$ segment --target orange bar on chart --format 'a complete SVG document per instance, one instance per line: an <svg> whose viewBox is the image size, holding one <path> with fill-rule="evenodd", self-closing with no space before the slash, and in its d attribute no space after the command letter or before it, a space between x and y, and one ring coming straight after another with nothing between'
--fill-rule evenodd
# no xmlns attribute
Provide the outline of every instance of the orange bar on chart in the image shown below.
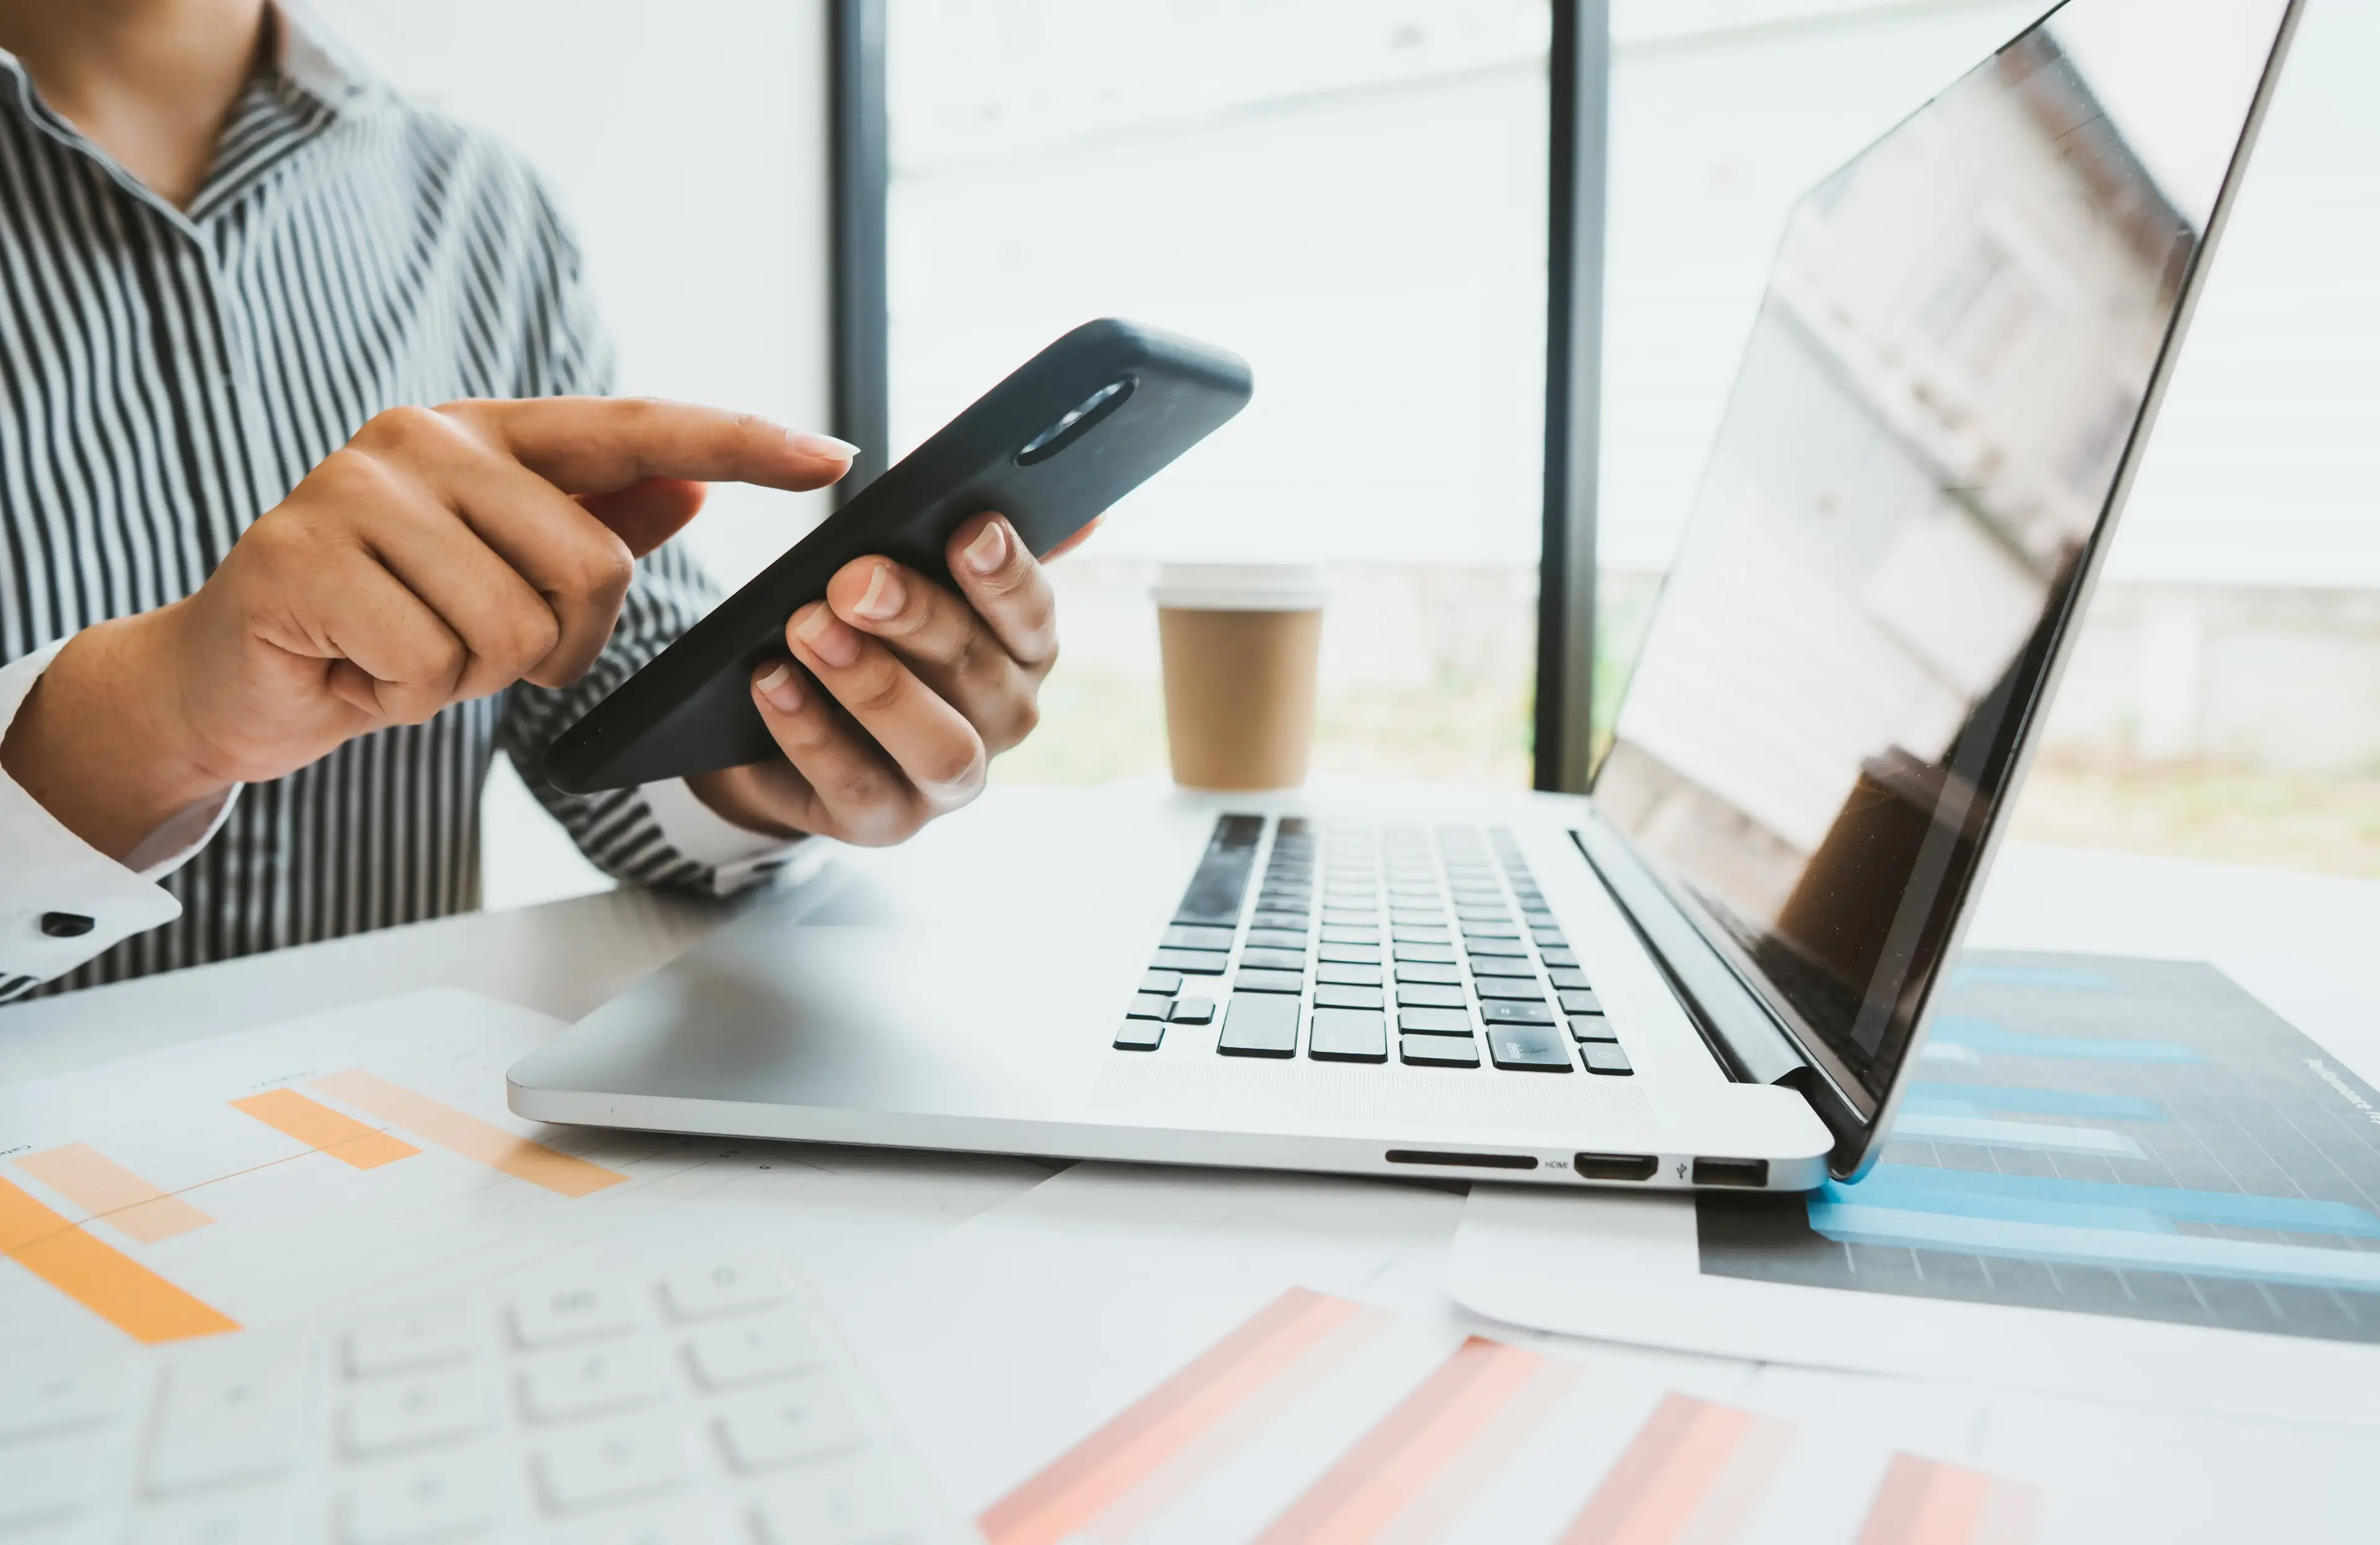
<svg viewBox="0 0 2380 1545"><path fill-rule="evenodd" d="M233 1107L306 1145L358 1169L371 1169L417 1154L421 1150L384 1131L367 1125L285 1087L230 1101Z"/></svg>
<svg viewBox="0 0 2380 1545"><path fill-rule="evenodd" d="M566 1197L577 1198L625 1182L628 1176L522 1137L459 1110L363 1071L351 1069L312 1080L312 1088L398 1126L447 1151Z"/></svg>
<svg viewBox="0 0 2380 1545"><path fill-rule="evenodd" d="M122 1166L86 1144L78 1143L20 1156L15 1162L44 1186L141 1244L155 1244L214 1222L209 1214Z"/></svg>
<svg viewBox="0 0 2380 1545"><path fill-rule="evenodd" d="M237 1331L239 1324L74 1224L9 1181L0 1180L0 1256L6 1256L141 1343L154 1344Z"/></svg>
<svg viewBox="0 0 2380 1545"><path fill-rule="evenodd" d="M1794 1440L1794 1429L1786 1423L1672 1393L1663 1399L1560 1538L1561 1545L1724 1545L1740 1535Z"/></svg>
<svg viewBox="0 0 2380 1545"><path fill-rule="evenodd" d="M2040 1496L2034 1489L2006 1478L1905 1454L1893 1454L1857 1539L1857 1545L2024 1545L2034 1538Z"/></svg>
<svg viewBox="0 0 2380 1545"><path fill-rule="evenodd" d="M1293 1402L1390 1323L1387 1313L1303 1289L1292 1289L985 1512L976 1521L990 1545L1052 1545L1061 1540L1120 1541L1220 1465Z"/></svg>
<svg viewBox="0 0 2380 1545"><path fill-rule="evenodd" d="M1516 1347L1473 1336L1467 1340L1257 1537L1257 1545L1369 1545L1376 1541L1436 1539L1576 1381L1577 1369Z"/></svg>

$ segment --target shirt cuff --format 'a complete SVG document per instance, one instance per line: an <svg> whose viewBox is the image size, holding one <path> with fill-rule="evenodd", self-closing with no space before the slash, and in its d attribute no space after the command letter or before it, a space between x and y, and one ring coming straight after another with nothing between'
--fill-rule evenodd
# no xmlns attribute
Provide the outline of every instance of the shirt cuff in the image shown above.
<svg viewBox="0 0 2380 1545"><path fill-rule="evenodd" d="M822 845L817 838L781 838L749 831L727 820L699 798L681 778L642 785L640 792L665 842L679 855L711 870L710 890L724 897L768 879L784 868L797 847Z"/></svg>
<svg viewBox="0 0 2380 1545"><path fill-rule="evenodd" d="M0 769L0 1000L79 966L126 938L172 920L182 913L178 901L157 883L206 845L226 819L238 791L235 788L175 813L120 863L82 841ZM66 640L0 666L0 737L4 737L24 700Z"/></svg>

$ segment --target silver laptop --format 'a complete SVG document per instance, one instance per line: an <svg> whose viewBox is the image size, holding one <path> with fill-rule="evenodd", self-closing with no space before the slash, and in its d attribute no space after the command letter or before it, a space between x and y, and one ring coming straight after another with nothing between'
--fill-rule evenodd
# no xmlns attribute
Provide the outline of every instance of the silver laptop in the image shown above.
<svg viewBox="0 0 2380 1545"><path fill-rule="evenodd" d="M756 909L511 1069L511 1108L528 1118L663 1130L1101 1159L1633 1186L1807 1188L1872 1162L1990 860L2143 445L2303 0L2069 0L1818 186L1792 212L1686 531L1588 797L1340 792L1228 799L1125 790L996 797L896 851L861 856Z"/></svg>

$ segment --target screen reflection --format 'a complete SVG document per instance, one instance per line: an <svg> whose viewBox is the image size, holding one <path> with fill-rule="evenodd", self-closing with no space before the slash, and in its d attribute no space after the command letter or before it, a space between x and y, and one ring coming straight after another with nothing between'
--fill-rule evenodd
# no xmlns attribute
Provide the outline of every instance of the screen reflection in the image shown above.
<svg viewBox="0 0 2380 1545"><path fill-rule="evenodd" d="M2039 710L2050 657L2115 488L2286 7L2284 0L2072 0L1911 117L1803 200L1791 217L1684 538L1593 789L1599 809L1732 943L1738 965L1875 1100L1888 1089L2013 772L2020 729Z"/></svg>

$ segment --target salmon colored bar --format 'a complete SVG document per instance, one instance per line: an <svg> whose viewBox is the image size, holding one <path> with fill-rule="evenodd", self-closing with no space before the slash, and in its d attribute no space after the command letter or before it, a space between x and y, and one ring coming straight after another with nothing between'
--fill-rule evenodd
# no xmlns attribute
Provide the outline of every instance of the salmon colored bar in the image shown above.
<svg viewBox="0 0 2380 1545"><path fill-rule="evenodd" d="M1560 1545L1724 1545L1739 1536L1794 1439L1790 1425L1673 1393L1665 1397L1560 1538Z"/></svg>
<svg viewBox="0 0 2380 1545"><path fill-rule="evenodd" d="M1546 1359L1524 1350L1472 1336L1257 1537L1257 1545L1365 1545L1378 1539L1542 1368Z"/></svg>
<svg viewBox="0 0 2380 1545"><path fill-rule="evenodd" d="M399 1126L443 1150L566 1197L578 1198L625 1181L627 1176L532 1141L364 1071L352 1069L312 1080L312 1088Z"/></svg>
<svg viewBox="0 0 2380 1545"><path fill-rule="evenodd" d="M1893 1454L1857 1539L1859 1545L2022 1545L2033 1538L2039 1496L2031 1488L1981 1472L1903 1454Z"/></svg>
<svg viewBox="0 0 2380 1545"><path fill-rule="evenodd" d="M185 1200L159 1187L87 1145L79 1143L21 1156L16 1164L57 1194L141 1244L155 1244L214 1222L212 1218Z"/></svg>
<svg viewBox="0 0 2380 1545"><path fill-rule="evenodd" d="M284 1087L230 1101L233 1107L307 1146L362 1171L418 1154L421 1150L388 1133L366 1125Z"/></svg>
<svg viewBox="0 0 2380 1545"><path fill-rule="evenodd" d="M0 1180L0 1252L140 1342L156 1344L239 1330L236 1322L71 1223L9 1181Z"/></svg>
<svg viewBox="0 0 2380 1545"><path fill-rule="evenodd" d="M1354 1303L1293 1288L1063 1455L979 1515L977 1522L990 1545L1055 1545L1082 1530L1175 1459L1264 1395L1269 1385L1294 1373L1301 1359L1366 1312Z"/></svg>

